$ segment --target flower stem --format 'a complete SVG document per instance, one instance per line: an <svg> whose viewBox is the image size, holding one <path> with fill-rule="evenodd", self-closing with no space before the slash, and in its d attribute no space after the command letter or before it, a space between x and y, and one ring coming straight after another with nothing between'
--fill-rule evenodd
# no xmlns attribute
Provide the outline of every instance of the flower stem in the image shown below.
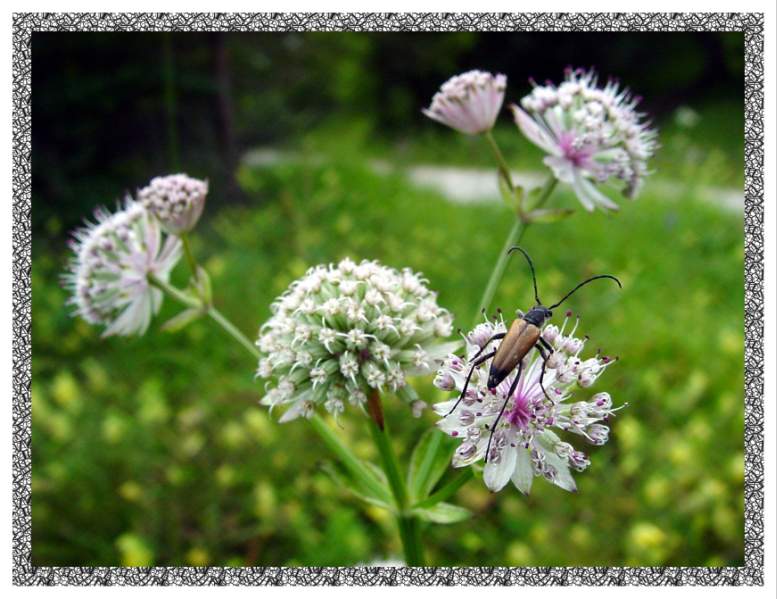
<svg viewBox="0 0 777 599"><path fill-rule="evenodd" d="M166 281L161 279L152 273L148 275L148 280L150 284L161 290L180 303L181 303L190 308L202 308L201 302L172 285Z"/></svg>
<svg viewBox="0 0 777 599"><path fill-rule="evenodd" d="M502 176L512 192L516 189L513 183L509 167L491 131L484 132L484 136L489 144L497 162L499 171Z"/></svg>
<svg viewBox="0 0 777 599"><path fill-rule="evenodd" d="M423 566L423 555L418 518L407 513L408 507L408 496L404 478L401 472L396 456L392 447L390 437L385 424L381 427L373 418L369 422L370 431L381 458L381 462L399 511L397 517L400 536L407 565L412 566ZM369 400L380 403L380 398L375 390Z"/></svg>
<svg viewBox="0 0 777 599"><path fill-rule="evenodd" d="M399 529L405 555L405 561L408 566L422 566L424 565L420 532L419 521L417 517L409 516L399 516L398 521Z"/></svg>
<svg viewBox="0 0 777 599"><path fill-rule="evenodd" d="M257 347L230 321L219 311L215 307L211 306L207 309L207 314L225 330L229 334L248 350L257 360L260 356L260 353Z"/></svg>
<svg viewBox="0 0 777 599"><path fill-rule="evenodd" d="M315 414L310 418L311 425L326 445L337 457L356 479L362 482L370 491L375 496L382 499L388 503L392 500L388 494L384 487L371 471L367 469L364 465L341 441L338 435L337 436L319 415Z"/></svg>
<svg viewBox="0 0 777 599"><path fill-rule="evenodd" d="M473 324L477 324L481 320L483 311L488 309L498 286L502 280L509 256L507 253L510 247L520 242L526 230L531 223L517 216L510 230L491 274L474 319ZM555 188L557 180L552 175L544 186L534 208L542 206L548 199Z"/></svg>
<svg viewBox="0 0 777 599"><path fill-rule="evenodd" d="M193 254L191 250L189 239L187 233L182 233L179 237L182 243L183 250L186 260L191 271L193 277L197 278L197 264Z"/></svg>

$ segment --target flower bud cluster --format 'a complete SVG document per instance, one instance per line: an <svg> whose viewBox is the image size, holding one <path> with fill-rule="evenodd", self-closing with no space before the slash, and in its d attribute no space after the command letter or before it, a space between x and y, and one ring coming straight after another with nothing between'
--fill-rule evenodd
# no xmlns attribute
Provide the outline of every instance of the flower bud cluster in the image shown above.
<svg viewBox="0 0 777 599"><path fill-rule="evenodd" d="M437 304L436 294L428 289L426 280L409 269L399 271L372 261L355 262L346 258L336 265L323 265L312 268L273 303L271 319L261 327L257 345L261 354L257 375L271 381L261 403L270 406L288 406L280 421L312 415L315 407L321 405L329 412L335 414L342 412L346 403L362 405L372 390L395 392L413 404L417 399L407 387L406 377L431 372L458 343L441 343L452 333L452 315Z"/></svg>
<svg viewBox="0 0 777 599"><path fill-rule="evenodd" d="M157 217L167 231L175 235L186 233L192 230L201 216L205 204L208 187L207 182L190 177L184 174L175 174L152 179L148 186L138 191L138 201Z"/></svg>

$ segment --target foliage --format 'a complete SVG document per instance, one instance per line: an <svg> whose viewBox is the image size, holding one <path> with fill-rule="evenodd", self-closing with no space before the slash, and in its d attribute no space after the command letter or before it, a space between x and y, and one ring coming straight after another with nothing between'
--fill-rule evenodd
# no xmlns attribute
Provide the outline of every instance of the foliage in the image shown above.
<svg viewBox="0 0 777 599"><path fill-rule="evenodd" d="M263 386L253 379L254 362L209 322L199 321L174 334L158 330L179 308L168 301L146 337L100 340L99 331L70 318L57 278L65 258L59 238L49 243L36 232L33 251L33 563L37 565L347 565L395 558L401 551L385 510L366 508L336 482L329 453L303 420L279 426L257 403ZM511 490L492 496L480 482L464 486L453 500L473 514L459 523L426 525L428 560L432 565L741 565L743 558L743 275L742 216L725 212L705 199L703 186L689 184L680 201L665 198L658 179L616 216L578 214L559 223L530 229L522 243L534 255L542 297L556 298L584 276L608 271L624 281L623 293L590 288L568 304L585 317L586 333L623 359L607 374L615 401L630 403L614 422L611 444L593 450L592 467L578 478L579 494L571 495L538 481L529 498ZM310 265L345 258L379 258L384 264L423 271L462 329L468 325L510 223L503 204L454 205L432 192L413 187L399 169L376 173L366 156L396 152L386 148L366 152L345 142L345 134L322 155L321 137L312 136L297 159L265 167L242 167L237 178L250 202L208 214L193 247L211 275L216 305L252 336L269 314L269 302ZM410 460L411 448L436 420L429 411L416 420L401 401L385 401L386 415L404 464ZM513 262L493 304L511 312L529 305L532 296L526 267ZM351 414L336 429L360 457L375 459L364 419ZM443 399L427 378L414 381L421 396L429 401ZM431 518L452 523L465 515L441 507ZM553 198L553 205L576 206L573 196L563 192ZM52 213L43 220L55 232L62 225ZM182 286L186 272L181 264L172 278ZM676 131L666 145L682 144Z"/></svg>

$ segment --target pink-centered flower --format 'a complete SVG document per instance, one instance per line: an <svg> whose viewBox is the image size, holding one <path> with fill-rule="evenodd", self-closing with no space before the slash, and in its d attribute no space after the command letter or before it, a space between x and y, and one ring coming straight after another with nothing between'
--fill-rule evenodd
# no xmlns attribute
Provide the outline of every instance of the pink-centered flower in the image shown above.
<svg viewBox="0 0 777 599"><path fill-rule="evenodd" d="M430 107L422 111L425 115L460 132L471 135L483 133L492 129L503 102L506 85L506 76L501 74L493 75L487 72L473 70L453 77L445 82L434 96Z"/></svg>
<svg viewBox="0 0 777 599"><path fill-rule="evenodd" d="M435 405L434 409L443 418L437 423L440 430L462 441L451 459L454 467L464 467L484 459L483 480L490 490L499 492L510 480L524 494L529 494L534 477L540 476L567 491L577 491L571 470L584 471L590 463L588 456L563 439L562 435L578 435L593 445L603 445L608 440L609 428L604 423L616 412L609 393L600 392L587 399L579 399L579 395L586 392L615 360L598 352L593 357L583 358L586 339L575 337L578 321L567 334L569 315L560 329L554 325L545 326L541 335L555 349L549 356L541 386L542 359L536 350L531 350L524 360L521 376L512 395L507 396L518 372L513 372L492 391L487 384L491 359L475 368L465 396L458 402L471 366L462 358L450 354L437 374L435 386L455 393L450 400ZM501 341L488 342L492 335L506 330L504 321L481 323L465 337L468 361L482 349L484 353L494 350Z"/></svg>
<svg viewBox="0 0 777 599"><path fill-rule="evenodd" d="M511 105L516 123L524 135L549 155L543 160L559 181L571 185L581 204L590 212L599 207L616 211L619 206L599 189L598 185L615 181L625 197L634 199L648 171L647 162L657 148L656 133L643 119L644 115L635 110L640 100L611 80L602 88L597 87L597 77L594 71L588 71L567 69L565 81L558 86L549 83L543 86L536 85L531 93L521 100L521 106Z"/></svg>
<svg viewBox="0 0 777 599"><path fill-rule="evenodd" d="M75 232L71 245L75 255L71 262L70 271L62 278L73 294L70 302L76 306L76 313L92 324L103 324L107 327L102 336L143 334L162 304L162 292L151 285L148 279L150 274L166 282L181 253L180 239L165 234L156 218L139 203L127 198L123 208L113 214L100 207L95 212L96 222L87 224Z"/></svg>

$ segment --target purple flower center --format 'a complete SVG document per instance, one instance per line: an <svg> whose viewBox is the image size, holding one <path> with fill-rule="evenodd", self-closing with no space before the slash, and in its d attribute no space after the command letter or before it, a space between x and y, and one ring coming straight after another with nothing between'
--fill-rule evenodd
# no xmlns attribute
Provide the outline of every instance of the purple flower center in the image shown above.
<svg viewBox="0 0 777 599"><path fill-rule="evenodd" d="M569 132L563 132L560 136L558 142L565 158L571 162L575 167L585 167L589 162L591 157L594 153L594 148L589 145L576 145L576 134Z"/></svg>
<svg viewBox="0 0 777 599"><path fill-rule="evenodd" d="M511 410L507 413L506 418L511 425L521 430L525 430L528 426L530 422L532 413L530 404L527 396L522 393L518 393L515 398L515 402Z"/></svg>

